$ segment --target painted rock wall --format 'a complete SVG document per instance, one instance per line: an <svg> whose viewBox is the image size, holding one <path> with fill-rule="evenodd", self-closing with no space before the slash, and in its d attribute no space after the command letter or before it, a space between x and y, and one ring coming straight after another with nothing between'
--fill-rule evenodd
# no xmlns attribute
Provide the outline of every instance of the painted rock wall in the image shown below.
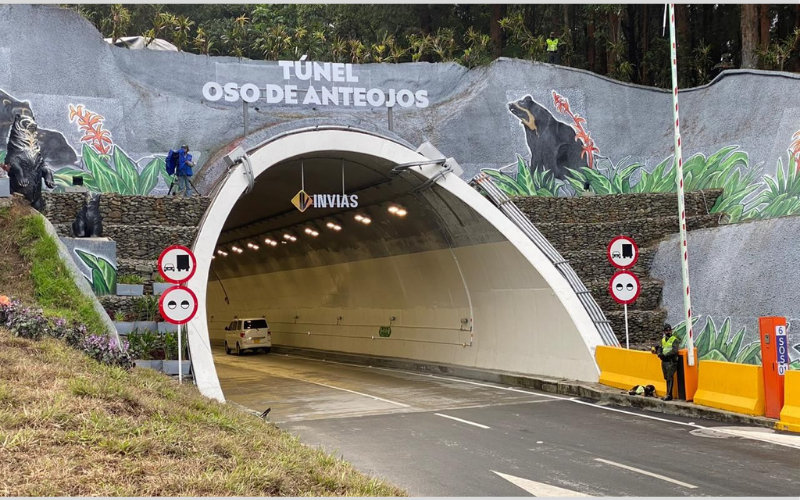
<svg viewBox="0 0 800 500"><path fill-rule="evenodd" d="M800 266L796 266L798 255L796 242L800 239L800 217L793 216L749 222L693 231L688 235L690 280L693 316L698 320L694 326L695 337L702 346L699 353L711 359L760 364L758 318L762 316L785 316L789 322L788 334L791 369L800 369L800 303L798 299L800 279ZM677 233L660 244L651 268L651 276L664 280L663 303L668 311L668 320L674 326L684 323L680 263L679 239Z"/></svg>
<svg viewBox="0 0 800 500"><path fill-rule="evenodd" d="M62 172L55 178L62 186L69 183L76 170L84 170L91 189L145 194L166 192L163 155L183 143L188 143L201 169L194 181L202 191L208 191L224 171L222 156L240 141L251 147L279 132L306 124L353 125L383 132L415 147L427 140L462 165L466 179L485 169L504 169L515 181L518 158L532 171L552 171L556 180L545 179L557 194L566 194L595 173L613 181L626 166L620 190L636 185L643 174L652 171L672 154L671 99L668 91L623 84L581 70L503 58L489 66L468 70L455 64L373 64L348 66L349 81L304 80L294 71L288 74L278 63L155 51L136 51L109 46L89 23L73 12L51 6L7 5L0 7L0 88L4 106L0 110L0 136L4 134L16 108L28 107L48 137L41 137L49 166ZM762 173L775 176L780 158L787 168L791 156L800 154L800 108L795 97L800 89L800 76L786 73L736 71L727 73L709 86L685 90L680 95L685 159L701 153L705 161L724 148L746 158L732 161L737 169L754 173L747 181L766 189ZM297 104L287 97L271 103L264 96L247 105L248 137L243 139L244 118L242 100L209 100L202 94L205 83L259 86L297 86ZM362 105L352 105L356 97L333 104L308 98L308 87L379 89L386 92L408 90L415 96L407 107L400 101L393 109L393 131L388 130L388 108L367 94ZM604 192L604 180L594 177L589 182L593 191ZM578 170L578 181L570 180L568 173ZM592 167L591 172L581 174L580 167Z"/></svg>

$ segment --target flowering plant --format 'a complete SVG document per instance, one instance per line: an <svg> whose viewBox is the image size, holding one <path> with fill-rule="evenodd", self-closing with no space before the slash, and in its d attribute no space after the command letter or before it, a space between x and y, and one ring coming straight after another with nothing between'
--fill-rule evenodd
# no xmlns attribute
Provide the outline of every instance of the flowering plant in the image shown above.
<svg viewBox="0 0 800 500"><path fill-rule="evenodd" d="M41 309L29 307L23 307L19 301L0 294L0 326L6 326L15 336L36 340L48 337L64 340L68 345L81 350L94 359L100 362L129 369L133 367L133 361L128 352L128 343L124 342L119 346L116 340L107 336L89 335L85 325L78 322L73 322L69 324L62 318L51 319L45 316Z"/></svg>
<svg viewBox="0 0 800 500"><path fill-rule="evenodd" d="M116 339L103 335L90 335L84 339L81 348L85 353L94 359L102 363L114 366L119 366L126 369L132 368L134 364L132 359L128 351L128 342L123 340L122 345L118 345Z"/></svg>

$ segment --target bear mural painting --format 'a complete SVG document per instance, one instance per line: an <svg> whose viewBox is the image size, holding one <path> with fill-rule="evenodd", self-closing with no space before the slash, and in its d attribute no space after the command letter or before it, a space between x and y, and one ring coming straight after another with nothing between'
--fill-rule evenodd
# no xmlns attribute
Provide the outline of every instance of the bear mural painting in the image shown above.
<svg viewBox="0 0 800 500"><path fill-rule="evenodd" d="M553 90L552 94L557 110L570 116L575 124L574 126L560 121L545 107L538 103L529 95L508 104L509 111L519 119L525 131L527 145L531 153L529 165L533 171L550 171L556 179L566 180L570 171L593 166L594 154L598 151L588 134L583 128L584 119L570 111L568 100Z"/></svg>
<svg viewBox="0 0 800 500"><path fill-rule="evenodd" d="M12 193L21 193L31 204L34 209L41 211L44 205L41 195L42 191L42 179L50 189L55 187L52 171L46 167L37 136L37 126L32 116L17 114L10 129L5 160L9 168L10 185Z"/></svg>

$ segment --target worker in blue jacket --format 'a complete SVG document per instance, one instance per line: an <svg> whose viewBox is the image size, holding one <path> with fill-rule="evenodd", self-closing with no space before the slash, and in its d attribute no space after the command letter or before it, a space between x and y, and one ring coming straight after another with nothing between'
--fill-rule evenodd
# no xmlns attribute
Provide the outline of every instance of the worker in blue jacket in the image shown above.
<svg viewBox="0 0 800 500"><path fill-rule="evenodd" d="M188 145L184 144L179 150L178 163L176 167L177 183L177 189L176 193L189 197L192 193L192 185L189 178L193 175L193 168L195 165L190 154Z"/></svg>

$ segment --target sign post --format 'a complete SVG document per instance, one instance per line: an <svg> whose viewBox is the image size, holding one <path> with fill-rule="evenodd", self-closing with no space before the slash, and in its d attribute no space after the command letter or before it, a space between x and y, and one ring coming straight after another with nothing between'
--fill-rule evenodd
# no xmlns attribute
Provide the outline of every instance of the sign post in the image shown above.
<svg viewBox="0 0 800 500"><path fill-rule="evenodd" d="M196 258L189 248L179 245L172 245L164 250L159 257L158 262L159 273L166 281L178 285L167 289L159 298L159 308L162 316L167 322L178 325L178 373L179 383L182 383L182 337L185 330L185 323L192 319L197 312L198 304L197 298L193 291L183 286L194 274L196 270Z"/></svg>
<svg viewBox="0 0 800 500"><path fill-rule="evenodd" d="M607 256L610 263L620 270L611 277L609 284L609 291L613 299L617 302L624 305L624 315L625 327L626 349L629 349L629 335L627 305L634 302L640 294L641 287L637 276L628 271L637 262L639 255L639 250L634 240L626 236L617 236L607 245Z"/></svg>

